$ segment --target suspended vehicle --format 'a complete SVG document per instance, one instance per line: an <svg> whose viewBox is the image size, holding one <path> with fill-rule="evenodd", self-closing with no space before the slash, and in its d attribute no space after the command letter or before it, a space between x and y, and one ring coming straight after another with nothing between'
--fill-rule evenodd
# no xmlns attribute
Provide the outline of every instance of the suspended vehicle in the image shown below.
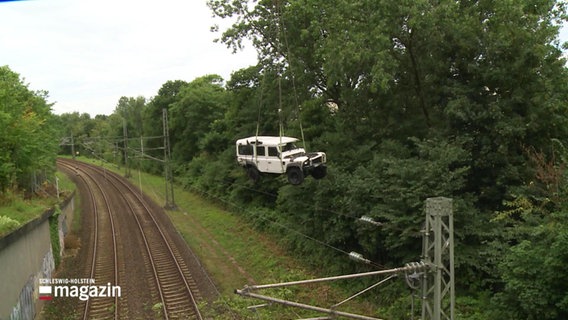
<svg viewBox="0 0 568 320"><path fill-rule="evenodd" d="M237 161L239 165L245 168L249 177L256 182L260 179L261 174L273 174L275 175L286 174L289 182L293 185L297 185L301 184L306 176L310 175L317 179L321 179L325 177L327 172L326 161L326 154L323 152L311 152L307 153L304 148L297 147L295 143L300 140L292 137L280 136L251 136L251 137L240 139L236 141L236 151Z"/></svg>
<svg viewBox="0 0 568 320"><path fill-rule="evenodd" d="M257 182L263 174L270 175L279 175L286 174L289 183L293 185L298 185L302 183L306 176L310 175L316 179L321 179L325 177L327 173L326 156L325 152L306 152L305 148L299 147L295 144L301 140L293 137L284 136L282 113L282 98L281 77L278 78L279 102L278 112L279 116L279 136L269 136L259 135L260 122L262 102L262 89L261 91L257 124L256 134L247 138L240 139L236 141L236 154L238 164L246 169L248 177ZM300 110L293 72L292 75L292 82L294 97L298 107L298 114ZM305 141L302 126L301 117L298 117L300 131L303 140ZM267 72L264 72L262 84L264 84ZM280 34L281 20L277 25ZM286 32L282 27L282 33Z"/></svg>

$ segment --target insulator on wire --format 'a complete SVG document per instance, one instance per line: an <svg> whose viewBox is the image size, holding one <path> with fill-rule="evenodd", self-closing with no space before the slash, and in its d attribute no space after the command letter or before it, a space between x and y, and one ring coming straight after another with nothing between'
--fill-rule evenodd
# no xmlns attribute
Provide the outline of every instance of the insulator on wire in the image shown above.
<svg viewBox="0 0 568 320"><path fill-rule="evenodd" d="M422 271L426 268L426 265L422 262L410 262L405 265L405 267L411 269L411 271L415 272Z"/></svg>
<svg viewBox="0 0 568 320"><path fill-rule="evenodd" d="M379 222L376 221L372 218L368 216L363 216L358 219L361 221L363 221L372 224L376 226L381 226L382 224L383 223Z"/></svg>
<svg viewBox="0 0 568 320"><path fill-rule="evenodd" d="M422 262L411 262L404 265L407 269L405 272L405 279L407 284L410 288L414 290L418 290L420 286L422 278L424 272L425 264Z"/></svg>
<svg viewBox="0 0 568 320"><path fill-rule="evenodd" d="M370 260L366 259L360 254L356 252L350 252L349 255L350 258L355 261L362 262L368 264L372 263L371 262Z"/></svg>

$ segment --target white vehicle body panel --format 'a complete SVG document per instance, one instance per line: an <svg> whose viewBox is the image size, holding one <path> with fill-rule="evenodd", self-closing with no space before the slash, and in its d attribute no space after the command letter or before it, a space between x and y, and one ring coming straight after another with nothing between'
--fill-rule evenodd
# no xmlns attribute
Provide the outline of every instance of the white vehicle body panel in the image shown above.
<svg viewBox="0 0 568 320"><path fill-rule="evenodd" d="M306 153L304 148L299 148L294 144L300 140L292 137L262 136L254 136L246 138L240 139L236 141L236 155L238 164L248 169L255 169L262 173L284 174L289 172L293 168L297 171L299 168L302 178L298 182L303 181L303 176L312 173L316 178L320 179L325 175L326 165L326 155L322 152L318 152Z"/></svg>

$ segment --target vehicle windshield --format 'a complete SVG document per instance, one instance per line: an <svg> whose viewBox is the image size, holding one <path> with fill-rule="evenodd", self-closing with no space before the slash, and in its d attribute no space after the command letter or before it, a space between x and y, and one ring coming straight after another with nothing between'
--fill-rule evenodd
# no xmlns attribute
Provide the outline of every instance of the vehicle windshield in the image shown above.
<svg viewBox="0 0 568 320"><path fill-rule="evenodd" d="M288 142L290 143L286 143L282 148L282 152L290 151L293 150L297 149L296 145L292 142Z"/></svg>

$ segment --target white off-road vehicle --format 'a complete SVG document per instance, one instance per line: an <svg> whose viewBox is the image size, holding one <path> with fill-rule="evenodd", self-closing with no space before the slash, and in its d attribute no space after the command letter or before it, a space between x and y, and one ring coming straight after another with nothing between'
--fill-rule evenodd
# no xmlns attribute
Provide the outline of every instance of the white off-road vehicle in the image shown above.
<svg viewBox="0 0 568 320"><path fill-rule="evenodd" d="M326 154L322 152L314 152L306 153L304 149L300 148L294 144L300 140L291 137L269 136L253 136L247 138L236 140L236 152L238 164L246 169L249 177L254 181L258 181L262 173L273 174L286 174L289 182L294 185L302 184L306 175L311 175L316 179L324 178L327 172L326 163Z"/></svg>

